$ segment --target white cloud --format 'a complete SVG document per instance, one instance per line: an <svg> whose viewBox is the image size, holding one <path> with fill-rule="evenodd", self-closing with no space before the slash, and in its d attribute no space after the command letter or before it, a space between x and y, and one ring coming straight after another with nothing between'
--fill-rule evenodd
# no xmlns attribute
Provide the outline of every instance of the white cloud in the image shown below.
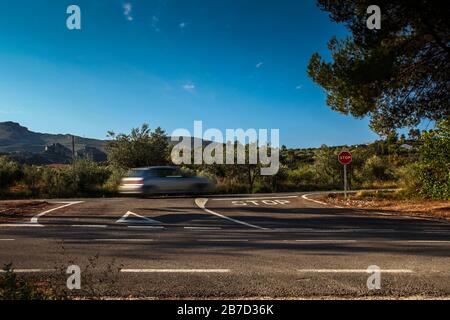
<svg viewBox="0 0 450 320"><path fill-rule="evenodd" d="M152 24L151 22L152 27L155 32L159 32L160 31L159 24L159 17L154 15L153 17L152 15Z"/></svg>
<svg viewBox="0 0 450 320"><path fill-rule="evenodd" d="M132 10L132 4L130 3L125 3L123 6L123 13L125 17L128 21L133 21Z"/></svg>
<svg viewBox="0 0 450 320"><path fill-rule="evenodd" d="M187 83L182 86L183 90L184 90L191 93L195 91L195 87L196 88L194 84L189 82L190 83Z"/></svg>
<svg viewBox="0 0 450 320"><path fill-rule="evenodd" d="M302 85L297 85L295 89L297 90L301 90L302 89Z"/></svg>
<svg viewBox="0 0 450 320"><path fill-rule="evenodd" d="M256 68L258 68L262 67L264 63L262 62L260 62L256 64Z"/></svg>
<svg viewBox="0 0 450 320"><path fill-rule="evenodd" d="M187 25L187 23L183 22L182 21L179 25L180 30L181 29L184 29Z"/></svg>

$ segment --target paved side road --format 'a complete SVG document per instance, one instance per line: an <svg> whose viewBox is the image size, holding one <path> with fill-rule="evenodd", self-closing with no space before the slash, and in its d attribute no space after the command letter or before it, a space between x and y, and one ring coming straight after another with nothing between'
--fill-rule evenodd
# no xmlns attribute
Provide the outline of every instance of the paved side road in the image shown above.
<svg viewBox="0 0 450 320"><path fill-rule="evenodd" d="M305 297L417 296L450 297L450 223L372 214L327 206L310 200L302 194L271 194L230 196L155 198L146 199L126 198L58 200L52 208L20 224L0 225L0 264L13 263L15 268L26 277L41 278L51 277L54 286L65 286L65 275L62 271L70 264L78 264L82 270L82 288L101 294L120 296L140 296L161 298L188 297L278 297L292 298ZM381 276L380 289L368 290L367 281L372 274L366 271L369 266L379 266Z"/></svg>

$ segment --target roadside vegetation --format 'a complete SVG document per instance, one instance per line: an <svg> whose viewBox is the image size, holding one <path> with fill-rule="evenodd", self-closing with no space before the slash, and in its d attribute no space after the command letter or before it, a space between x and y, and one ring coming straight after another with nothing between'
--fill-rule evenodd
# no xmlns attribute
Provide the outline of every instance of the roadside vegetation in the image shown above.
<svg viewBox="0 0 450 320"><path fill-rule="evenodd" d="M353 161L348 167L348 180L350 189L401 188L401 192L395 195L400 199L450 199L450 127L447 119L438 123L436 129L425 131L411 130L407 137L393 133L384 139L365 145L330 147L324 145L319 148L301 149L289 149L283 146L280 151L280 170L275 176L261 176L257 165L244 164L240 165L190 165L183 167L185 171L209 177L216 182L220 193L238 193L328 190L341 190L343 183L343 169L337 160L338 153L345 148L353 153ZM76 160L73 165L49 166L33 166L19 164L5 157L0 157L0 194L2 198L37 198L99 196L108 196L115 195L121 178L129 168L154 165L171 165L170 156L171 146L164 131L159 128L153 132L146 124L128 134L112 135L108 146L108 162L99 164L88 160Z"/></svg>

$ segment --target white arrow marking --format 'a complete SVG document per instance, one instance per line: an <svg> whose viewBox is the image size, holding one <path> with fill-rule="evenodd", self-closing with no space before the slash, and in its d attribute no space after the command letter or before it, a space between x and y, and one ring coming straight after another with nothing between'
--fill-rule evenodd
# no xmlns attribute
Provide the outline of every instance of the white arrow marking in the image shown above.
<svg viewBox="0 0 450 320"><path fill-rule="evenodd" d="M130 215L138 218L142 220L138 221L133 221L134 223L151 224L161 224L161 222L156 220L151 219L137 214L130 211L127 212L127 213L123 215L120 219L115 222L118 223L128 223L127 219Z"/></svg>

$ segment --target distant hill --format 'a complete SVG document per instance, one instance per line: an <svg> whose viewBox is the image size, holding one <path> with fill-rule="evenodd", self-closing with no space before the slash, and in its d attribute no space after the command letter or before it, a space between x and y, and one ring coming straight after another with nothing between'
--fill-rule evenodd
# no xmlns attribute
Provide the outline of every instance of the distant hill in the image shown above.
<svg viewBox="0 0 450 320"><path fill-rule="evenodd" d="M72 142L70 134L53 134L33 132L26 128L15 122L8 121L6 122L0 122L0 153L10 153L14 152L23 153L39 153L44 152L47 145L57 144L57 143L71 149ZM94 147L104 152L106 141L104 140L92 139L75 136L75 149L76 151L84 149L87 147Z"/></svg>
<svg viewBox="0 0 450 320"><path fill-rule="evenodd" d="M34 132L16 122L9 121L5 122L0 122L0 154L7 154L13 159L21 163L34 164L66 164L72 162L72 135L68 134L51 134ZM80 158L87 158L99 162L106 161L106 146L107 140L103 140L79 137L74 135L75 141L75 148L76 156ZM211 141L204 140L199 142L205 145L211 143ZM197 138L190 138L192 146L195 140L201 140ZM172 142L168 136L169 144L175 144L178 142ZM178 137L178 140L182 137Z"/></svg>

